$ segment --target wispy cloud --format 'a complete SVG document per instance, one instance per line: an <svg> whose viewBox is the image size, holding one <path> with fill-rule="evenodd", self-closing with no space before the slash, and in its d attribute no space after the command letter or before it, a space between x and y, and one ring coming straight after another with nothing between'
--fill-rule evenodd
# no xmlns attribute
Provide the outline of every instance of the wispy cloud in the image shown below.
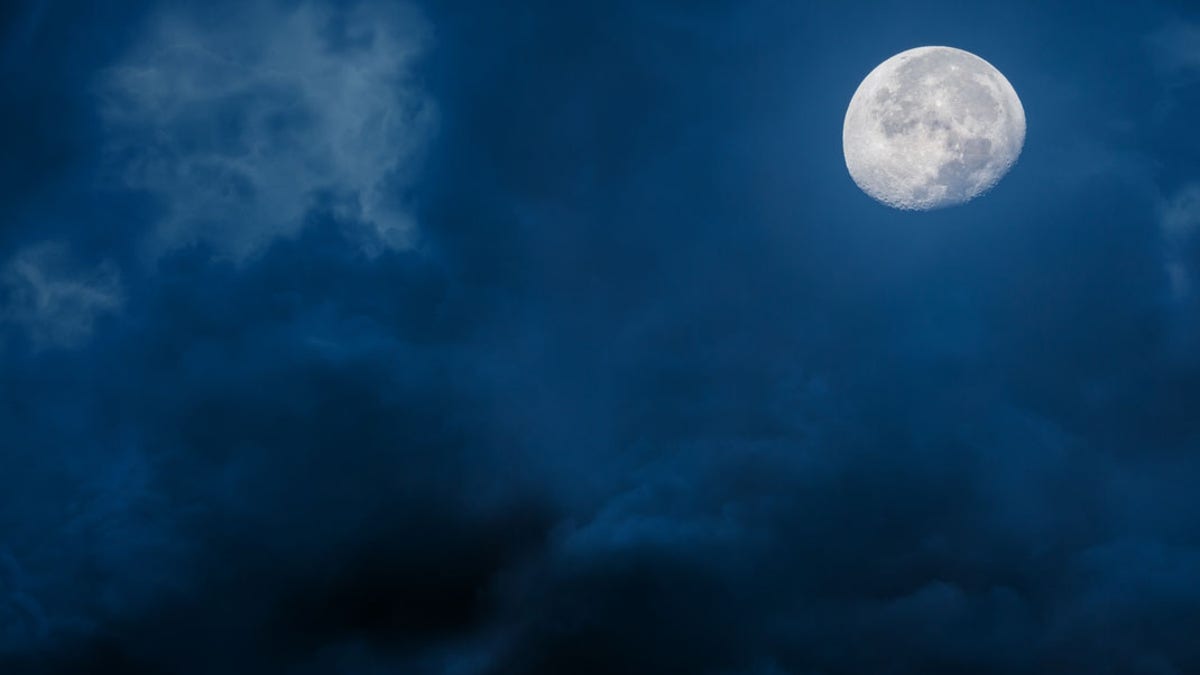
<svg viewBox="0 0 1200 675"><path fill-rule="evenodd" d="M41 244L20 251L4 264L0 272L0 321L23 329L38 348L77 346L91 335L95 323L102 315L118 311L124 303L119 276L115 266L107 261L91 268L82 268L73 264L64 246L57 244Z"/></svg>
<svg viewBox="0 0 1200 675"><path fill-rule="evenodd" d="M435 125L434 105L411 75L411 68L428 43L427 25L413 9L368 2L348 11L313 2L283 5L256 1L245 6L227 20L213 21L182 14L160 15L143 41L107 72L101 87L102 113L111 133L113 157L129 186L149 191L163 200L167 212L150 244L152 254L200 242L233 259L242 259L277 238L297 232L313 207L329 208L341 219L367 225L369 248L410 246L414 227L404 194L406 183Z"/></svg>
<svg viewBox="0 0 1200 675"><path fill-rule="evenodd" d="M1200 245L1200 183L1193 183L1181 189L1163 204L1160 223L1166 246L1166 268L1174 295L1179 299L1191 296L1195 291L1196 284L1193 254Z"/></svg>
<svg viewBox="0 0 1200 675"><path fill-rule="evenodd" d="M1149 41L1159 66L1173 80L1189 82L1200 78L1200 25L1184 22L1174 22L1151 34Z"/></svg>

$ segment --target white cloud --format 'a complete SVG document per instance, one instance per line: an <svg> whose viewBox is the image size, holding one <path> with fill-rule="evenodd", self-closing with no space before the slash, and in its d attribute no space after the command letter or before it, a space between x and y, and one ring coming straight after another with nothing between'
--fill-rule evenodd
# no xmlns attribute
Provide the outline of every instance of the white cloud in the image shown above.
<svg viewBox="0 0 1200 675"><path fill-rule="evenodd" d="M37 347L73 347L90 337L96 320L103 315L117 311L124 305L119 277L114 265L106 261L93 268L83 269L72 264L63 246L56 244L42 244L22 250L6 262L0 272L0 322L24 329Z"/></svg>
<svg viewBox="0 0 1200 675"><path fill-rule="evenodd" d="M404 185L434 128L435 107L411 76L411 67L429 42L426 25L415 11L402 5L362 4L352 10L334 9L315 1L284 5L264 1L247 3L226 19L213 21L176 13L159 17L145 39L105 74L101 88L103 117L111 134L113 156L127 185L159 196L168 210L149 245L152 254L200 242L233 259L243 259L276 238L295 234L312 208L322 203L341 217L368 224L370 248L410 246L414 235L412 218L404 203Z"/></svg>

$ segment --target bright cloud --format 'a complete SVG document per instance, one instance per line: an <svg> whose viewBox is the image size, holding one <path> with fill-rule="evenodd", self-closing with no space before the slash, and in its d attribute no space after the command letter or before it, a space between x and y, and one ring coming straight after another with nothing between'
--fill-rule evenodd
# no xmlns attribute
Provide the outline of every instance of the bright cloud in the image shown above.
<svg viewBox="0 0 1200 675"><path fill-rule="evenodd" d="M408 178L434 128L435 108L410 72L428 42L428 30L414 10L369 2L347 11L312 2L285 5L259 2L220 22L179 14L160 16L143 41L107 72L101 87L103 117L111 134L113 157L128 185L160 197L167 211L148 246L152 254L197 243L209 245L219 254L241 260L278 238L295 233L313 208L329 209L341 220L366 225L368 249L409 247L415 228L404 195Z"/></svg>

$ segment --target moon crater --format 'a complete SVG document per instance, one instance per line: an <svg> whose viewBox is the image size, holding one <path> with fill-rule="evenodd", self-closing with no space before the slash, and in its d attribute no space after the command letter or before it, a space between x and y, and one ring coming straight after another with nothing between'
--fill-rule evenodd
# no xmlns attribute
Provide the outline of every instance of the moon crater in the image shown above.
<svg viewBox="0 0 1200 675"><path fill-rule="evenodd" d="M920 47L897 54L882 63L865 78L853 95L843 125L843 146L846 164L855 183L870 196L895 209L926 210L965 203L991 189L1015 163L1024 144L1025 116L1020 100L1008 80L988 62L966 51L948 47Z"/></svg>

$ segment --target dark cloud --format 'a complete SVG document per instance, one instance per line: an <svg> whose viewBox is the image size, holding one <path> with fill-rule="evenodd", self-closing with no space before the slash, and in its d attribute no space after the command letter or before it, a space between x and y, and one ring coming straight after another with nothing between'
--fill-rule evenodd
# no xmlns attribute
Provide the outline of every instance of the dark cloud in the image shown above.
<svg viewBox="0 0 1200 675"><path fill-rule="evenodd" d="M380 5L260 4L266 22L211 21L188 5L132 5L116 14L77 4L30 4L2 9L7 99L1 133L15 152L0 159L1 275L0 671L58 673L823 673L1190 672L1200 668L1196 478L1200 385L1191 297L1179 276L1195 274L1191 205L1195 151L1184 139L1189 86L1165 75L1149 40L1171 15L1122 6L1091 8L1086 26L1064 8L894 4L817 10L776 3L615 3L602 8L535 2L517 7L453 2L390 15ZM880 60L916 43L950 44L982 54L1014 83L1030 119L1023 159L991 195L960 208L919 215L888 211L863 196L845 174L837 131L854 86ZM401 171L381 145L349 165L326 161L341 101L319 97L323 79L353 56L406 65L406 85L439 119ZM190 202L208 193L170 171L132 189L118 147L167 155L175 169L270 140L260 171L301 176L302 200ZM137 63L158 70L179 114L112 122L113 76ZM167 17L182 17L192 41L182 60L149 56ZM412 219L415 238L381 247L369 203ZM145 254L179 216L222 221ZM323 63L273 78L272 35L286 53ZM422 28L411 52L378 36L412 35L404 22L419 14ZM195 89L207 67L246 70ZM241 56L214 66L210 40Z"/></svg>

